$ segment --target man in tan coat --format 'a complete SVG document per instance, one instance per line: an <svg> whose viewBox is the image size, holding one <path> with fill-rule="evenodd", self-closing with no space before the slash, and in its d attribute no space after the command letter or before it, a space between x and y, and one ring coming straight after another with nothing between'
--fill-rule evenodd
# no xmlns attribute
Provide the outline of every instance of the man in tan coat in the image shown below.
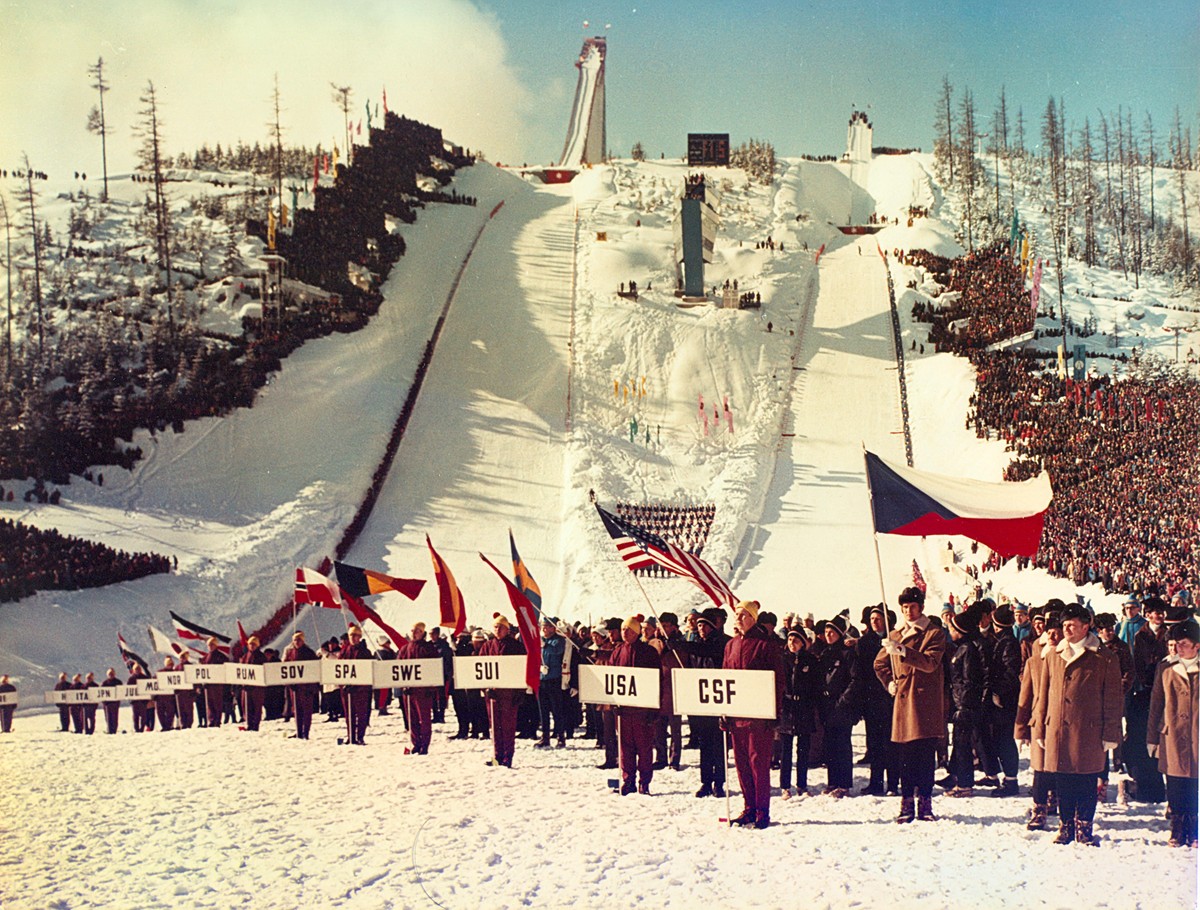
<svg viewBox="0 0 1200 910"><path fill-rule="evenodd" d="M1044 769L1054 773L1059 796L1060 829L1054 843L1067 844L1073 841L1095 846L1100 842L1091 833L1097 797L1096 782L1104 767L1105 752L1118 747L1122 731L1123 688L1118 660L1104 648L1090 628L1091 614L1080 604L1070 604L1063 612L1063 640L1045 655L1045 670L1030 725L1034 740L1044 748Z"/></svg>
<svg viewBox="0 0 1200 910"><path fill-rule="evenodd" d="M1026 826L1028 830L1045 830L1051 797L1057 798L1057 789L1054 782L1054 775L1045 768L1043 747L1032 736L1030 721L1039 706L1037 702L1041 695L1045 671L1045 656L1059 644L1062 638L1062 619L1057 604L1055 609L1047 609L1043 616L1043 632L1031 644L1029 657L1024 666L1016 716L1014 726L1014 738L1018 743L1030 747L1030 765L1033 775L1031 793L1034 803Z"/></svg>
<svg viewBox="0 0 1200 910"><path fill-rule="evenodd" d="M1170 846L1197 846L1198 815L1197 811L1198 793L1198 673L1200 669L1200 626L1194 618L1175 624L1169 635L1175 647L1175 655L1162 663L1152 689L1147 730L1147 752L1158 759L1158 769L1166 775L1166 792L1171 814Z"/></svg>
<svg viewBox="0 0 1200 910"><path fill-rule="evenodd" d="M914 586L901 591L899 603L904 622L886 637L874 662L874 670L880 681L894 697L891 740L897 744L901 799L901 807L896 823L907 823L918 817L923 820L936 820L931 803L937 743L946 737L943 658L946 647L946 633L923 614L924 592Z"/></svg>

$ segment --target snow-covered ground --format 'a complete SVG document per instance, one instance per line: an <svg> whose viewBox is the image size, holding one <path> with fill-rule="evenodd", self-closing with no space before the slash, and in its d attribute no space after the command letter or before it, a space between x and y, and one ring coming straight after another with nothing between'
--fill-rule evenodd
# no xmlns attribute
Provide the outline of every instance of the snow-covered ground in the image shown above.
<svg viewBox="0 0 1200 910"><path fill-rule="evenodd" d="M717 515L704 555L740 593L775 611L831 616L881 599L861 457L863 446L901 460L903 439L881 248L919 246L954 255L953 232L934 218L851 239L833 229L867 194L887 217L936 200L926 155L877 160L863 189L838 165L785 159L772 188L718 168L709 177L728 182L710 287L728 280L762 296L761 311L677 307L670 252L683 164L655 161L586 170L567 187L539 187L482 163L454 181L479 207L431 206L403 231L409 249L390 276L380 312L362 332L319 339L290 356L250 410L135 440L148 454L130 473L106 468L104 487L75 482L56 506L4 502L0 515L133 549L177 555L179 572L98 590L44 593L0 609L0 665L33 704L59 671L100 670L116 663L115 632L143 649L147 624L169 628L168 608L215 628L257 624L290 595L294 567L327 557L366 487L436 318L448 303L446 324L412 420L371 519L346 561L402 576L432 578L425 533L447 560L465 594L468 620L483 624L508 601L477 552L503 564L510 528L551 613L573 621L649 611L598 522L588 499L715 503ZM256 736L231 729L82 739L50 733L57 719L31 706L0 745L6 787L0 789L0 901L10 907L303 906L372 907L877 906L1194 906L1196 854L1165 849L1164 822L1145 806L1101 808L1102 851L1057 847L1019 825L1027 799L937 800L942 823L897 828L893 801L866 797L777 803L769 832L728 831L723 802L694 799L695 769L658 774L653 798L611 796L586 744L546 753L519 746L514 770L484 768L486 744L436 741L429 757L406 755L399 717L379 719L362 750L336 749L332 724L306 743L283 738L281 723ZM906 361L916 467L996 481L1007 458L1002 446L962 429L971 369L947 353ZM1124 323L1128 292L1118 275L1073 272L1069 284L1101 295L1071 300L1122 324L1121 339L1173 356L1173 337L1160 328L1182 302L1150 280L1137 300L1143 317ZM935 599L967 590L945 559L946 540L879 538L884 590L891 601L919 561ZM1075 593L1067 582L1028 572L1002 576L1000 593L1034 602ZM437 619L436 586L429 584L416 603L376 598L380 613L400 626ZM700 605L700 594L683 582L649 578L642 583L655 611ZM304 630L327 637L341 617L300 613ZM700 397L709 413L728 398L733 426L700 421ZM902 297L900 315L906 343L925 334L910 324ZM891 263L898 295L916 271ZM633 279L642 295L636 304L615 294ZM1089 589L1096 606L1115 600Z"/></svg>

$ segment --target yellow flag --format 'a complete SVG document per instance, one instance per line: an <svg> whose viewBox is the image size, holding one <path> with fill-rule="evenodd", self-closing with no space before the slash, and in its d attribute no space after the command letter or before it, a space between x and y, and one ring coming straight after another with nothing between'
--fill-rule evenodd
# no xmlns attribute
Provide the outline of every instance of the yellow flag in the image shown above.
<svg viewBox="0 0 1200 910"><path fill-rule="evenodd" d="M288 215L289 211L287 205L281 201L281 206L280 227L287 227L288 223Z"/></svg>
<svg viewBox="0 0 1200 910"><path fill-rule="evenodd" d="M275 246L276 220L274 212L271 210L268 214L268 245L269 249L274 250Z"/></svg>

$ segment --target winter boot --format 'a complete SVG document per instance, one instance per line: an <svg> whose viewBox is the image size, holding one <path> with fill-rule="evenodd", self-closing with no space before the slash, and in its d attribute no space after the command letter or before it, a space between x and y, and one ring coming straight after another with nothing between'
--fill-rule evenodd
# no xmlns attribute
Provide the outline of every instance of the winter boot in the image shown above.
<svg viewBox="0 0 1200 910"><path fill-rule="evenodd" d="M725 791L723 783L714 783L712 786L712 795L718 798L725 798Z"/></svg>
<svg viewBox="0 0 1200 910"><path fill-rule="evenodd" d="M1028 831L1046 830L1047 816L1048 813L1046 804L1036 804L1036 802L1030 812L1030 816L1026 826Z"/></svg>
<svg viewBox="0 0 1200 910"><path fill-rule="evenodd" d="M1077 843L1087 846L1100 847L1100 840L1093 835L1093 821L1084 821L1076 818L1075 827L1075 839Z"/></svg>
<svg viewBox="0 0 1200 910"><path fill-rule="evenodd" d="M901 806L900 811L895 820L899 824L903 824L910 823L914 820L916 812L913 798L909 796L905 796L901 798Z"/></svg>
<svg viewBox="0 0 1200 910"><path fill-rule="evenodd" d="M755 824L757 816L756 810L746 806L738 816L730 820L730 825L747 826Z"/></svg>
<svg viewBox="0 0 1200 910"><path fill-rule="evenodd" d="M1019 795L1019 786L1016 778L1005 777L1000 785L992 791L991 796L996 797L1009 797Z"/></svg>
<svg viewBox="0 0 1200 910"><path fill-rule="evenodd" d="M549 748L550 742L548 736L542 736L534 746L536 748L540 749Z"/></svg>
<svg viewBox="0 0 1200 910"><path fill-rule="evenodd" d="M1187 843L1187 836L1184 830L1186 817L1181 814L1177 814L1171 820L1171 826L1170 835L1168 841L1168 846L1173 847L1185 846Z"/></svg>
<svg viewBox="0 0 1200 910"><path fill-rule="evenodd" d="M1060 827L1057 835L1053 842L1061 845L1069 844L1075 840L1076 834L1076 823L1074 819L1060 818Z"/></svg>
<svg viewBox="0 0 1200 910"><path fill-rule="evenodd" d="M755 829L765 829L769 827L770 823L770 819L769 810L758 810L754 824Z"/></svg>
<svg viewBox="0 0 1200 910"><path fill-rule="evenodd" d="M711 784L707 783L703 783L699 790L695 794L696 798L701 798L711 796L713 792Z"/></svg>
<svg viewBox="0 0 1200 910"><path fill-rule="evenodd" d="M917 801L917 819L925 821L935 821L939 819L933 811L931 797L927 796L918 796Z"/></svg>
<svg viewBox="0 0 1200 910"><path fill-rule="evenodd" d="M971 797L975 794L973 788L969 787L955 787L946 791L944 795L948 797L957 798Z"/></svg>

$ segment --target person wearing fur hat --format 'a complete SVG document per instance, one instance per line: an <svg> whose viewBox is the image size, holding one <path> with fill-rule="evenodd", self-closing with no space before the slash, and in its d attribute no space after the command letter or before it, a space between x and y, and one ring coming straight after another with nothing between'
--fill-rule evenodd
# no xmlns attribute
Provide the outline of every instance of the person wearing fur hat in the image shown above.
<svg viewBox="0 0 1200 910"><path fill-rule="evenodd" d="M794 758L796 793L807 797L807 780L811 738L816 729L816 705L819 693L815 659L808 651L808 639L802 627L794 626L787 633L787 655L785 659L785 691L783 709L778 727L780 747L780 786L782 799L791 799L792 768Z"/></svg>
<svg viewBox="0 0 1200 910"><path fill-rule="evenodd" d="M880 681L894 697L892 739L897 745L900 782L901 808L896 819L897 823L908 823L919 817L923 820L937 820L931 807L936 748L946 734L943 659L946 648L946 635L924 613L924 592L913 586L903 590L898 599L904 621L883 640L883 646L874 662L874 670Z"/></svg>
<svg viewBox="0 0 1200 910"><path fill-rule="evenodd" d="M979 633L979 614L975 604L966 610L950 616L946 627L951 641L948 648L948 678L952 704L953 736L949 779L946 783L946 795L952 797L973 796L974 774L974 741L983 721L987 675L987 666Z"/></svg>
<svg viewBox="0 0 1200 910"><path fill-rule="evenodd" d="M1118 661L1104 648L1090 630L1091 614L1083 605L1071 604L1063 612L1063 640L1044 655L1045 669L1030 725L1032 736L1043 744L1045 768L1054 773L1059 796L1060 828L1055 844L1070 844L1073 840L1085 845L1098 845L1092 829L1097 796L1096 781L1104 766L1106 752L1116 748L1121 739L1123 692Z"/></svg>
<svg viewBox="0 0 1200 910"><path fill-rule="evenodd" d="M1176 654L1164 661L1152 688L1147 731L1147 752L1157 760L1159 769L1166 777L1166 795L1171 814L1171 830L1168 841L1169 846L1197 846L1198 826L1198 720L1200 713L1197 706L1200 689L1198 674L1200 670L1200 626L1194 618L1176 623L1170 633Z"/></svg>
<svg viewBox="0 0 1200 910"><path fill-rule="evenodd" d="M738 817L731 819L731 824L751 825L762 830L770 825L771 765L776 720L732 717L727 719L733 742L734 758L745 807ZM722 667L726 669L771 671L775 676L775 719L781 717L784 687L783 646L778 637L768 633L758 622L760 607L758 601L741 601L734 610L737 635L726 643Z"/></svg>
<svg viewBox="0 0 1200 910"><path fill-rule="evenodd" d="M401 689L405 703L411 742L411 754L427 754L432 735L432 716L435 688L426 686ZM398 654L398 659L409 660L417 660L440 659L440 654L436 646L427 639L426 626L421 622L416 622L411 629L410 641L402 647Z"/></svg>
<svg viewBox="0 0 1200 910"><path fill-rule="evenodd" d="M1145 748L1150 698L1160 663L1168 656L1168 642L1165 622L1167 605L1160 597L1150 596L1143 601L1142 606L1146 620L1133 637L1134 684L1126 704L1127 731L1124 753L1125 762L1133 783L1132 797L1140 801L1158 803L1165 799L1165 785L1156 760L1148 755Z"/></svg>
<svg viewBox="0 0 1200 910"><path fill-rule="evenodd" d="M653 771L654 738L658 709L621 706L616 706L616 712L619 742L619 764L621 775L620 795L636 792L649 796ZM621 625L622 643L612 650L607 665L614 666L652 668L661 671L661 660L658 652L642 638L644 618L639 614L627 618Z"/></svg>
<svg viewBox="0 0 1200 910"><path fill-rule="evenodd" d="M347 739L351 745L365 745L365 732L369 724L373 690L369 685L347 685L341 687L341 701L347 727ZM341 649L338 656L340 660L373 660L374 656L363 638L362 628L352 624L347 631L347 642Z"/></svg>
<svg viewBox="0 0 1200 910"><path fill-rule="evenodd" d="M488 764L511 768L515 749L517 710L524 693L521 689L492 688L485 690L493 744L493 760ZM494 613L494 638L484 643L478 652L482 656L499 656L522 655L526 653L525 646L513 637L509 620L500 613Z"/></svg>
<svg viewBox="0 0 1200 910"><path fill-rule="evenodd" d="M1003 772L1003 781L997 780L991 795L998 797L1017 796L1019 791L1017 780L1019 758L1016 743L1012 736L1019 697L1022 668L1021 644L1014 633L1015 612L1009 604L999 604L991 615L993 637L982 640L987 676L982 723L983 742L986 755L984 762L985 775L994 778L997 772Z"/></svg>
<svg viewBox="0 0 1200 910"><path fill-rule="evenodd" d="M1051 800L1057 800L1054 774L1045 768L1043 742L1033 736L1030 724L1036 709L1045 673L1045 657L1062 639L1061 613L1056 610L1048 610L1042 614L1043 632L1033 642L1031 654L1024 667L1016 717L1014 721L1014 740L1030 748L1030 765L1033 775L1031 793L1033 804L1027 824L1027 830L1045 830Z"/></svg>
<svg viewBox="0 0 1200 910"><path fill-rule="evenodd" d="M719 718L707 716L688 716L689 727L698 747L701 785L694 795L698 798L710 796L724 797L726 780L726 754ZM708 608L701 613L696 623L699 640L680 642L680 648L687 654L692 668L715 669L722 666L729 637L723 633L718 625L718 614L725 612L716 608Z"/></svg>
<svg viewBox="0 0 1200 910"><path fill-rule="evenodd" d="M895 747L891 740L891 726L894 700L874 673L874 661L882 646L883 637L896 625L896 615L881 603L864 608L862 620L865 630L855 649L854 672L854 685L860 697L866 735L866 760L870 767L870 780L863 792L869 795L882 796L889 792L898 794L899 786Z"/></svg>

